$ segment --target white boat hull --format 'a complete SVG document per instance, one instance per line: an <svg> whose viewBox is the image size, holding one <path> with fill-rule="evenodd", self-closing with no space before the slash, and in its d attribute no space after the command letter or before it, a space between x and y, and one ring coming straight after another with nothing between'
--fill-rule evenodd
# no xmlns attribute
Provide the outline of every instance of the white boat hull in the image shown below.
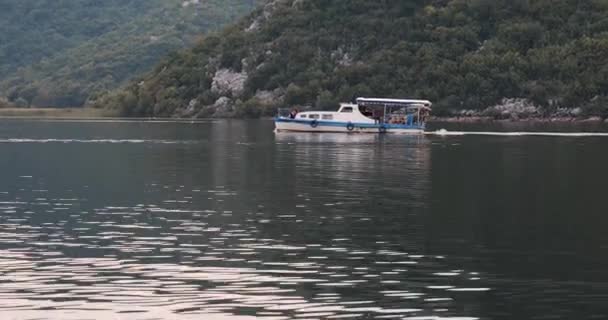
<svg viewBox="0 0 608 320"><path fill-rule="evenodd" d="M383 124L363 123L347 123L328 121L315 121L297 120L282 118L277 118L275 121L276 132L316 132L339 133L372 133L376 134L380 133L403 134L420 134L424 133L424 127L415 126Z"/></svg>

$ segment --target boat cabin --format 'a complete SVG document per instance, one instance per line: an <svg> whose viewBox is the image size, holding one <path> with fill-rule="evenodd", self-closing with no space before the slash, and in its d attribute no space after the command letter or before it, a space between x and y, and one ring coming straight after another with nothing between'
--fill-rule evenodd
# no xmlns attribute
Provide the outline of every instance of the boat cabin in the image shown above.
<svg viewBox="0 0 608 320"><path fill-rule="evenodd" d="M424 125L430 113L432 104L430 101L424 100L387 99L369 98L357 98L357 104L361 113L369 117L382 124L405 125L411 126L414 125Z"/></svg>
<svg viewBox="0 0 608 320"><path fill-rule="evenodd" d="M367 98L358 98L355 103L342 103L337 111L310 111L300 112L296 109L289 110L286 116L279 108L279 114L275 121L276 131L326 132L330 132L393 133L412 133L416 134L424 132L426 121L431 110L431 102L424 100L410 100Z"/></svg>
<svg viewBox="0 0 608 320"><path fill-rule="evenodd" d="M375 99L365 98L358 98L356 104L348 103L342 103L337 112L319 111L310 111L298 113L294 115L294 119L299 120L306 120L331 121L376 124L407 125L411 126L423 125L431 111L431 102L424 100Z"/></svg>

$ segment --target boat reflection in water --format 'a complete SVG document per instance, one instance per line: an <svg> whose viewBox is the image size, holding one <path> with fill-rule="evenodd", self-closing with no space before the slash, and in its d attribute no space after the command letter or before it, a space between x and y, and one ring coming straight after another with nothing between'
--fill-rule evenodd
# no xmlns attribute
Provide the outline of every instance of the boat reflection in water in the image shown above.
<svg viewBox="0 0 608 320"><path fill-rule="evenodd" d="M379 135L324 133L301 133L279 132L274 135L278 145L281 167L292 168L287 172L282 172L297 184L292 192L303 193L314 202L322 204L310 212L331 215L331 220L339 217L335 210L341 210L344 219L340 221L333 232L341 233L340 228L364 218L381 223L374 225L370 228L395 227L394 223L384 224L389 220L394 219L403 227L403 231L410 230L408 241L417 242L412 236L420 233L422 226L420 218L424 216L430 189L431 143L428 138L418 135ZM378 234L392 234L386 230L377 230ZM369 230L362 230L360 237L365 237ZM290 195L283 194L284 198L290 198ZM363 224L364 229L371 227ZM328 213L328 206L333 211ZM353 218L352 214L360 215ZM347 229L346 233L354 231Z"/></svg>
<svg viewBox="0 0 608 320"><path fill-rule="evenodd" d="M384 315L394 312L395 318L434 316L443 319L480 314L480 307L475 298L488 289L480 287L470 280L470 274L478 275L478 270L468 270L449 256L435 256L428 253L427 244L429 232L427 225L431 202L431 174L432 140L422 135L380 135L325 133L277 132L274 137L277 144L277 168L291 168L280 173L285 178L294 182L290 185L285 185L274 200L281 208L289 207L288 198L294 208L284 213L285 219L279 230L289 235L291 244L313 244L322 249L318 254L308 254L306 261L315 265L323 265L325 270L337 270L337 274L328 275L329 287L342 288L339 292L347 296L364 296L375 301L374 305L386 310ZM262 236L275 237L278 229L270 225L261 229ZM458 312L455 306L462 303L463 295L467 300L467 313ZM456 291L469 293L457 296ZM444 310L438 313L435 309Z"/></svg>
<svg viewBox="0 0 608 320"><path fill-rule="evenodd" d="M324 133L298 132L280 131L275 133L276 141L280 143L330 143L338 144L336 143L357 144L368 144L381 142L387 140L384 136L376 135L347 134L335 133ZM413 140L421 138L416 136L403 136Z"/></svg>

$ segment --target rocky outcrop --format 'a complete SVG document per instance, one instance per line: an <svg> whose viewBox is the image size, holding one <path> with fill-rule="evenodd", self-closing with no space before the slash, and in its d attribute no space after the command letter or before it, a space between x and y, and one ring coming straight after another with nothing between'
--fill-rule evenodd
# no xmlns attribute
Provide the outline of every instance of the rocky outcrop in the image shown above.
<svg viewBox="0 0 608 320"><path fill-rule="evenodd" d="M198 100L196 99L192 99L187 106L179 108L177 108L174 112L172 116L174 118L190 118L195 116L200 110L200 104Z"/></svg>
<svg viewBox="0 0 608 320"><path fill-rule="evenodd" d="M508 119L519 120L517 119L536 117L542 115L542 109L526 99L518 98L508 99L504 98L501 103L483 110L475 110L465 109L451 112L451 116L459 118L503 119Z"/></svg>
<svg viewBox="0 0 608 320"><path fill-rule="evenodd" d="M212 105L200 105L200 101L196 99L191 100L188 105L176 111L174 116L185 118L229 118L237 116L237 105L244 103L241 101L248 75L245 71L241 72L237 72L224 68L216 71L212 79L211 92L219 97ZM283 89L278 88L274 90L258 90L252 98L257 104L267 106L275 106L283 100L285 93ZM247 66L247 61L243 61L243 65Z"/></svg>
<svg viewBox="0 0 608 320"><path fill-rule="evenodd" d="M528 118L537 116L541 115L541 108L535 105L530 101L526 99L515 98L513 99L503 99L501 103L492 107L488 108L482 112L481 116L487 116L502 119L513 119Z"/></svg>
<svg viewBox="0 0 608 320"><path fill-rule="evenodd" d="M261 23L260 19L255 19L244 31L248 33L256 31L260 28L261 24Z"/></svg>
<svg viewBox="0 0 608 320"><path fill-rule="evenodd" d="M262 14L252 21L252 22L245 30L245 32L252 32L256 31L261 27L263 23L271 18L274 14L277 9L280 5L288 5L290 4L295 7L299 6L306 0L275 0L273 1L269 1L263 8Z"/></svg>
<svg viewBox="0 0 608 320"><path fill-rule="evenodd" d="M182 7L188 7L192 5L198 5L200 2L200 0L187 0L183 2L182 3Z"/></svg>
<svg viewBox="0 0 608 320"><path fill-rule="evenodd" d="M293 5L294 0L272 0L274 1L270 1L264 6L263 11L263 15L264 19L268 20L269 19L273 16L278 7L282 5Z"/></svg>
<svg viewBox="0 0 608 320"><path fill-rule="evenodd" d="M215 74L213 78L212 83L211 91L216 94L225 96L226 95L238 96L241 95L245 87L245 83L248 77L247 72L235 72L229 69L219 69Z"/></svg>
<svg viewBox="0 0 608 320"><path fill-rule="evenodd" d="M331 53L331 57L335 62L336 60L336 64L343 67L347 67L352 65L353 64L353 60L351 56L347 51L342 48L339 48Z"/></svg>
<svg viewBox="0 0 608 320"><path fill-rule="evenodd" d="M221 97L214 103L213 107L215 111L213 115L213 117L231 117L233 116L234 108L234 104L232 100L230 98L226 97Z"/></svg>
<svg viewBox="0 0 608 320"><path fill-rule="evenodd" d="M225 96L218 98L213 105L204 106L194 117L199 118L227 118L234 117L234 104L233 100Z"/></svg>
<svg viewBox="0 0 608 320"><path fill-rule="evenodd" d="M557 117L577 117L581 116L583 112L581 108L559 108L558 107L552 115L552 116Z"/></svg>
<svg viewBox="0 0 608 320"><path fill-rule="evenodd" d="M503 99L500 104L481 110L463 110L453 111L446 117L434 117L434 120L452 122L484 122L497 120L516 121L524 121L529 120L543 122L569 122L573 121L590 122L599 122L603 121L603 117L593 116L586 116L581 108L558 108L550 112L526 99L518 98L514 99Z"/></svg>

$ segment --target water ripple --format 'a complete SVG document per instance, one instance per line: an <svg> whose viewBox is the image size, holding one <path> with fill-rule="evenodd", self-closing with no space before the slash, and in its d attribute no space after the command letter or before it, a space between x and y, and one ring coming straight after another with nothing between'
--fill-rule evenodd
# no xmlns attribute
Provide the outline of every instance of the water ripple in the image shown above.
<svg viewBox="0 0 608 320"><path fill-rule="evenodd" d="M155 140L133 139L36 139L16 138L12 138L6 139L0 139L0 143L25 143L29 144L38 143L44 144L51 143L58 143L67 144L71 143L94 144L190 144L201 143L198 141L172 140Z"/></svg>
<svg viewBox="0 0 608 320"><path fill-rule="evenodd" d="M35 215L20 214L39 204L32 192L32 201L2 201L12 211L0 218L0 242L4 249L0 250L0 313L18 316L52 318L70 310L83 317L128 313L137 320L176 314L185 319L202 315L235 318L244 310L251 310L259 318L303 319L310 318L336 319L365 317L382 319L386 317L433 314L439 304L447 311L458 297L451 295L456 292L475 294L488 289L469 285L463 269L456 272L446 263L446 259L413 254L399 250L389 242L379 241L376 248L360 247L348 237L336 237L327 245L256 236L262 225L236 223L219 225L217 218L227 210L193 209L190 204L170 202L171 206L150 205L108 206L93 209L94 215L75 212L71 207L80 208L86 203L74 198L50 202L46 206L56 209L64 206L71 216L66 221L56 221L71 228L61 227L54 223L36 223ZM370 300L347 299L346 292L367 296ZM276 215L288 223L299 217L300 212L286 216ZM440 286L446 275L450 275L450 282L460 286ZM358 258L374 262L364 267L351 258ZM91 257L74 257L72 250L77 250ZM426 281L415 280L419 274L426 274ZM18 222L11 222L17 214L25 218ZM378 290L388 286L396 289L388 291ZM235 195L235 191L214 192ZM174 263L178 255L182 263Z"/></svg>
<svg viewBox="0 0 608 320"><path fill-rule="evenodd" d="M317 135L274 135L262 125L262 130L225 120L189 127L166 124L158 125L52 123L54 130L41 130L49 124L29 124L41 131L28 132L30 139L11 139L22 133L22 124L14 123L2 129L0 179L0 314L7 319L311 319L438 319L587 318L604 315L608 290L597 253L603 251L601 209L591 220L599 231L585 241L582 255L564 254L544 264L543 241L560 244L579 241L571 231L582 226L576 223L546 239L538 233L554 226L538 216L542 227L502 234L504 224L528 219L517 215L525 211L517 197L538 196L543 188L565 188L578 180L568 174L569 157L563 158L530 195L518 193L522 185L522 173L532 174L544 166L525 166L526 150L498 149L490 136L481 154L466 141L484 142L471 137L454 144L435 136ZM507 249L517 241L540 248L511 263L505 263L504 252L491 251L503 241ZM594 184L601 193L602 180L586 171L588 162L577 162L577 173L585 180L574 186ZM602 196L592 192L584 195L585 206L574 206L576 199L565 196L576 213ZM494 161L514 166L516 170L492 170ZM483 199L498 192L509 196L496 203ZM493 214L510 204L515 205L503 216ZM563 153L560 147L547 153L554 157ZM596 139L573 139L590 144ZM565 184L554 176L571 179ZM555 272L569 280L561 282ZM589 277L571 277L575 272ZM551 218L560 219L558 209ZM520 314L512 313L521 304Z"/></svg>

